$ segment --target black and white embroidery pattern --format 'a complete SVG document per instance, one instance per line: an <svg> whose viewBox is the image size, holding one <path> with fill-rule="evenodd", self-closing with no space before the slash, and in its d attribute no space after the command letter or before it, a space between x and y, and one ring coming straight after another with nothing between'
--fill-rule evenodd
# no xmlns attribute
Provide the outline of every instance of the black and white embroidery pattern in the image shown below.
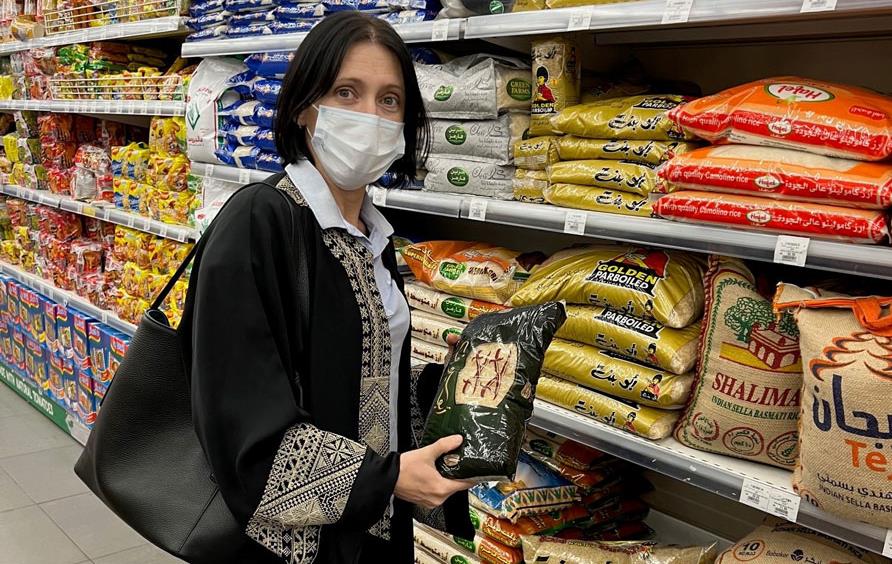
<svg viewBox="0 0 892 564"><path fill-rule="evenodd" d="M292 528L272 523L265 522L257 519L251 519L245 532L248 536L281 558L288 564L310 564L314 561L319 549L319 536L321 527L314 527Z"/></svg>

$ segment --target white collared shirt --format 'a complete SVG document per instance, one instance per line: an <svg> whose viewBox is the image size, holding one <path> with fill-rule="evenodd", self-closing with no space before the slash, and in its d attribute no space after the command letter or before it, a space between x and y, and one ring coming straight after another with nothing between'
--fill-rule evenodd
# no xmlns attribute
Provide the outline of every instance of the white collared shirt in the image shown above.
<svg viewBox="0 0 892 564"><path fill-rule="evenodd" d="M399 382L399 368L402 346L410 328L410 316L408 304L383 263L382 256L395 229L366 196L359 215L369 232L368 237L344 219L325 181L313 165L305 160L286 166L286 172L305 200L322 229L341 228L359 240L372 255L375 280L388 320L391 345L390 388L390 448L393 452L398 450L397 421Z"/></svg>

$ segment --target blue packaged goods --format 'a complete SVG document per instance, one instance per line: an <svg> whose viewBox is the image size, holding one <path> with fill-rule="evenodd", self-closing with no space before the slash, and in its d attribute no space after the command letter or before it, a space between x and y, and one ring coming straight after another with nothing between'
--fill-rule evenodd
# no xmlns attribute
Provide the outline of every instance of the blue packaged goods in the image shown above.
<svg viewBox="0 0 892 564"><path fill-rule="evenodd" d="M223 25L222 26L210 27L194 33L186 37L186 42L192 42L208 40L220 38L225 36L229 26Z"/></svg>
<svg viewBox="0 0 892 564"><path fill-rule="evenodd" d="M257 53L251 54L245 59L244 63L248 68L259 76L266 78L284 78L290 64L294 55L294 51L274 51L276 52Z"/></svg>
<svg viewBox="0 0 892 564"><path fill-rule="evenodd" d="M436 14L440 11L442 7L439 1L435 0L386 0L390 8L395 11L404 10L427 10Z"/></svg>
<svg viewBox="0 0 892 564"><path fill-rule="evenodd" d="M317 21L309 20L304 20L300 21L277 21L270 24L270 29L273 34L304 33L308 32L316 25Z"/></svg>
<svg viewBox="0 0 892 564"><path fill-rule="evenodd" d="M224 0L226 10L235 13L240 13L256 11L263 11L268 10L276 6L277 2L274 0Z"/></svg>
<svg viewBox="0 0 892 564"><path fill-rule="evenodd" d="M266 151L276 151L275 134L272 129L265 129L259 128L254 138L254 145Z"/></svg>
<svg viewBox="0 0 892 564"><path fill-rule="evenodd" d="M274 127L276 116L276 111L275 104L271 105L267 105L260 103L254 108L254 123L262 127L270 129Z"/></svg>
<svg viewBox="0 0 892 564"><path fill-rule="evenodd" d="M227 117L230 122L242 125L256 125L255 118L255 113L258 107L261 103L256 100L237 100L236 102L218 111L219 116Z"/></svg>
<svg viewBox="0 0 892 564"><path fill-rule="evenodd" d="M227 144L227 145L215 151L216 157L224 164L241 168L257 168L256 164L256 160L261 151L259 148L242 146Z"/></svg>
<svg viewBox="0 0 892 564"><path fill-rule="evenodd" d="M186 24L187 26L196 31L227 24L227 22L231 14L225 11L219 11L187 19Z"/></svg>
<svg viewBox="0 0 892 564"><path fill-rule="evenodd" d="M278 7L274 12L276 20L284 21L305 20L308 19L319 18L323 16L325 12L325 7L321 4L305 4L284 4Z"/></svg>
<svg viewBox="0 0 892 564"><path fill-rule="evenodd" d="M260 23L237 27L228 27L226 34L227 38L249 37L253 36L270 35L272 32L268 23Z"/></svg>
<svg viewBox="0 0 892 564"><path fill-rule="evenodd" d="M257 82L258 78L252 71L245 71L232 76L228 81L229 88L244 97L250 97L253 91L255 83ZM230 32L234 31L230 27Z"/></svg>
<svg viewBox="0 0 892 564"><path fill-rule="evenodd" d="M410 49L410 53L414 61L418 63L432 65L442 63L442 59L436 52L429 48L423 47L415 47Z"/></svg>
<svg viewBox="0 0 892 564"><path fill-rule="evenodd" d="M207 14L224 10L224 0L206 0L204 1L192 3L189 8L189 15L194 18Z"/></svg>
<svg viewBox="0 0 892 564"><path fill-rule="evenodd" d="M388 6L386 0L324 0L322 4L327 12L343 11L348 10L375 11L388 11Z"/></svg>
<svg viewBox="0 0 892 564"><path fill-rule="evenodd" d="M432 20L436 17L436 12L425 10L402 10L404 11L392 12L378 16L393 25L396 25L421 22Z"/></svg>
<svg viewBox="0 0 892 564"><path fill-rule="evenodd" d="M255 168L266 171L273 172L280 172L284 171L284 163L281 157L277 153L269 151L260 151L256 157Z"/></svg>
<svg viewBox="0 0 892 564"><path fill-rule="evenodd" d="M225 136L227 143L229 143L246 146L254 146L256 136L260 128L252 125L238 125L240 126L226 128Z"/></svg>
<svg viewBox="0 0 892 564"><path fill-rule="evenodd" d="M282 87L282 81L275 79L262 79L256 81L253 86L253 94L256 99L266 104L275 105Z"/></svg>
<svg viewBox="0 0 892 564"><path fill-rule="evenodd" d="M228 24L231 28L248 26L249 25L261 23L268 23L275 21L274 12L264 11L262 12L254 12L232 15L229 19Z"/></svg>

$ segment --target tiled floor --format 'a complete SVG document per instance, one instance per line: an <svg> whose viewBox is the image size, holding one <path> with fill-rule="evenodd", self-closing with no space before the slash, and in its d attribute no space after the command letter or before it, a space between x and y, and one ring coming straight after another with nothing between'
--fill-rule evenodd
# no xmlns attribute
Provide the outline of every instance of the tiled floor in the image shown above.
<svg viewBox="0 0 892 564"><path fill-rule="evenodd" d="M82 447L3 384L0 384L0 564L167 564L182 562L153 547L108 510L75 476L72 469Z"/></svg>

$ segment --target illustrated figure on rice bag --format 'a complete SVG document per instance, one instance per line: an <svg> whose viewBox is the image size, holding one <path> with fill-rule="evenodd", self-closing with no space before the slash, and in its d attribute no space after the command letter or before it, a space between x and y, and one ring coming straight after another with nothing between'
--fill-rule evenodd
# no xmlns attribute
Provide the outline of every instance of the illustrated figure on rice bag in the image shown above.
<svg viewBox="0 0 892 564"><path fill-rule="evenodd" d="M537 87L534 102L542 102L554 104L556 100L551 90L547 84L549 77L548 71L544 66L540 66L537 70L536 74L537 78Z"/></svg>

